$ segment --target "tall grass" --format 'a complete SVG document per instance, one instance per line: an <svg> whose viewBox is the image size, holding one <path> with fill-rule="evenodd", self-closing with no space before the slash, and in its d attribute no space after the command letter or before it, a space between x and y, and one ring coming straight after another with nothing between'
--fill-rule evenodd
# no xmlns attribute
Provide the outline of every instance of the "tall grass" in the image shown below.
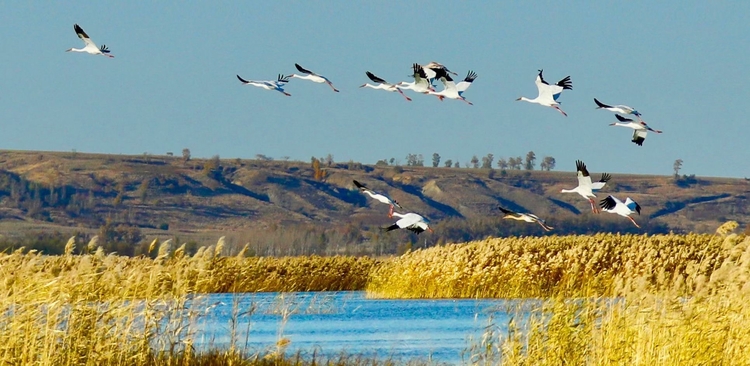
<svg viewBox="0 0 750 366"><path fill-rule="evenodd" d="M750 238L719 230L717 235L689 235L637 236L597 235L589 237L568 237L495 239L410 253L375 270L368 289L379 296L398 297L542 297L533 301L522 302L507 310L512 314L509 321L499 324L492 320L482 338L476 339L469 352L471 363L489 365L749 365L750 359Z"/></svg>
<svg viewBox="0 0 750 366"><path fill-rule="evenodd" d="M371 297L402 298L518 298L564 296L568 297L593 296L612 296L623 283L634 278L642 278L650 285L666 287L665 281L678 275L691 281L711 273L729 253L722 248L722 237L703 234L673 235L638 235L596 234L598 235L494 238L462 244L455 244L414 251L376 267L366 288Z"/></svg>
<svg viewBox="0 0 750 366"><path fill-rule="evenodd" d="M193 348L197 330L196 321L206 309L194 294L219 292L352 290L362 288L375 261L367 258L338 257L254 258L220 256L222 241L188 258L180 247L173 251L169 241L160 245L155 259L145 257L135 258L107 255L93 242L88 249L94 254L72 255L75 243L72 238L66 246L64 256L43 256L34 252L23 254L21 250L8 254L0 254L0 364L68 365L99 365L106 364L137 365L160 364L192 364L208 356L193 355ZM234 348L219 354L218 359L254 359Z"/></svg>

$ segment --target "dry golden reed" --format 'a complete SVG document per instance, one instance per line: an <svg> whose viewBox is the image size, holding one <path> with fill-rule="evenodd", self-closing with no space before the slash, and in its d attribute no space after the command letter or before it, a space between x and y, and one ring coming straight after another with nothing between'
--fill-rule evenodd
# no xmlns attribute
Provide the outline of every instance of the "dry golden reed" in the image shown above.
<svg viewBox="0 0 750 366"><path fill-rule="evenodd" d="M26 365L138 365L161 364L196 364L192 346L197 332L195 318L206 309L195 296L218 292L295 291L350 290L363 288L371 269L377 262L368 258L336 257L250 258L221 256L221 243L200 251L191 257L184 255L184 248L173 251L169 241L160 244L155 259L105 255L101 248L85 247L94 254L72 255L76 242L73 237L67 244L65 256L47 256L19 251L0 255L0 363ZM220 354L226 360L252 359Z"/></svg>
<svg viewBox="0 0 750 366"><path fill-rule="evenodd" d="M467 358L474 365L750 365L750 238L730 233L734 225L727 225L715 235L608 235L493 239L412 252L376 268L368 287L371 296L406 297L488 297L535 298L516 302L507 309L510 315L493 318L483 336L474 341Z"/></svg>
<svg viewBox="0 0 750 366"><path fill-rule="evenodd" d="M669 281L676 276L695 278L709 275L729 253L722 248L722 237L698 234L678 235L637 235L597 234L595 235L495 238L461 244L454 244L410 252L398 258L384 263L373 271L367 289L369 295L373 297L402 298L519 298L560 296L612 296L623 283L631 279L644 277L648 285L655 288L670 287Z"/></svg>

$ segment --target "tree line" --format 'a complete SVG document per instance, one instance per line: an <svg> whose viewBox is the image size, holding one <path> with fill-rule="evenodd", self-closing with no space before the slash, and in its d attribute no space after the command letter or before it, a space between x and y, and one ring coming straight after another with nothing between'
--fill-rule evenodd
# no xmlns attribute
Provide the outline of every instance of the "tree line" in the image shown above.
<svg viewBox="0 0 750 366"><path fill-rule="evenodd" d="M525 157L517 156L518 157L499 158L496 162L496 168L502 170L535 170L537 166L537 159L536 155L533 151L529 151ZM468 162L463 163L463 168L486 169L494 169L493 164L495 160L494 154L490 153L480 158L475 154ZM425 160L422 154L416 154L410 153L405 158L406 166L417 166L421 167L425 166ZM548 171L554 170L556 163L555 157L550 156L544 156L539 164L539 170ZM401 162L394 158L377 160L376 166L400 166ZM462 166L459 160L448 159L443 161L443 167L448 168L461 168ZM443 157L438 153L432 153L432 167L439 167Z"/></svg>

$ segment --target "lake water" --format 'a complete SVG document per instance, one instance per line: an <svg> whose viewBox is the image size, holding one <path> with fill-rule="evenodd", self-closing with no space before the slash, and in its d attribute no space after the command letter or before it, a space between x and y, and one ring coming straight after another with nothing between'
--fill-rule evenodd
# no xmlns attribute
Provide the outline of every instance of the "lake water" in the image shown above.
<svg viewBox="0 0 750 366"><path fill-rule="evenodd" d="M301 293L211 294L195 298L193 308L208 308L196 323L197 350L220 347L225 348L232 344L232 327L235 331L235 343L239 348L256 352L272 351L280 339L289 340L285 353L292 354L298 350L308 353L315 350L319 355L337 355L344 351L350 354L360 354L404 361L411 359L431 360L436 363L470 364L470 346L478 344L488 329L501 330L507 324L509 315L505 309L511 304L508 300L486 299L459 299L398 300L366 299L364 292ZM237 320L233 326L232 318Z"/></svg>

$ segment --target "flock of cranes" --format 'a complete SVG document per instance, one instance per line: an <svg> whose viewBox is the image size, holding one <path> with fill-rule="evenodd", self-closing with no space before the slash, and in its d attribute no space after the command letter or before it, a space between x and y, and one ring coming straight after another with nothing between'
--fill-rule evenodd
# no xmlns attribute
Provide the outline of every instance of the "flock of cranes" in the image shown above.
<svg viewBox="0 0 750 366"><path fill-rule="evenodd" d="M412 81L403 81L396 83L390 83L369 71L364 72L373 83L363 83L360 87L399 93L408 101L413 100L402 91L411 90L417 93L436 96L439 100L448 99L459 100L473 106L463 95L478 76L475 72L470 70L464 79L456 83L450 75L458 75L439 63L431 62L424 65L416 63L412 64ZM395 216L399 218L394 224L383 229L387 231L402 229L409 230L418 234L424 231L433 231L429 225L429 221L417 213L398 213L394 208L404 209L401 205L386 194L373 191L354 179L353 184L363 193L378 201L389 205L389 217ZM596 108L614 112L618 121L609 125L633 128L632 142L641 147L648 132L663 133L648 126L641 118L641 113L631 107L624 105L607 105L594 98ZM242 84L279 92L287 96L291 96L284 88L290 80L295 78L328 85L335 92L339 92L329 78L294 63L298 72L287 75L279 74L276 80L259 81L255 80L248 80L236 75ZM539 93L536 98L519 97L516 101L523 101L553 108L564 116L568 115L559 106L558 99L564 90L572 90L572 82L570 76L566 76L553 85L543 79L543 70L539 70L535 83ZM595 199L595 193L604 187L611 178L609 174L603 173L599 181L593 182L584 163L578 159L576 163L578 186L571 189L563 189L561 193L577 193L589 201L593 213L599 213ZM628 218L636 227L640 227L630 215L637 212L640 216L641 207L628 196L624 202L611 195L597 203L602 210ZM70 48L65 52L77 52L113 57L106 45L97 46L78 24L74 24L74 29L77 35L84 43L84 48ZM504 218L539 224L546 232L553 229L542 219L531 213L515 212L499 206ZM439 91L435 89L435 81L440 81L444 87ZM634 116L637 120L621 116L620 114Z"/></svg>

